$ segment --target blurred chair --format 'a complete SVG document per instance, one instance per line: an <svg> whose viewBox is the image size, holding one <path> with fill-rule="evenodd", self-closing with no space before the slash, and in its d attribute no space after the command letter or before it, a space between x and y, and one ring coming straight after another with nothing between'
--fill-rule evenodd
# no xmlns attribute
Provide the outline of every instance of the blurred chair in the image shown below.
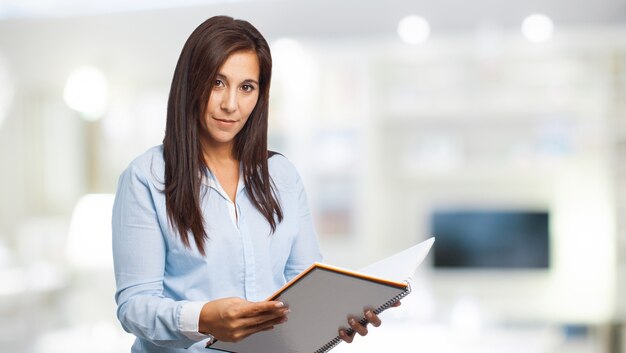
<svg viewBox="0 0 626 353"><path fill-rule="evenodd" d="M90 271L107 271L110 275L113 267L111 251L111 216L114 198L114 194L87 194L80 198L75 207L72 214L67 242L67 258L70 265L76 270L81 272Z"/></svg>
<svg viewBox="0 0 626 353"><path fill-rule="evenodd" d="M80 198L73 210L68 233L65 251L68 270L71 280L69 285L63 296L60 313L64 318L64 324L59 328L47 332L36 339L34 353L61 353L84 352L109 353L128 352L133 337L123 332L115 317L116 307L114 300L115 285L111 249L111 215L114 198L113 194L87 194Z"/></svg>

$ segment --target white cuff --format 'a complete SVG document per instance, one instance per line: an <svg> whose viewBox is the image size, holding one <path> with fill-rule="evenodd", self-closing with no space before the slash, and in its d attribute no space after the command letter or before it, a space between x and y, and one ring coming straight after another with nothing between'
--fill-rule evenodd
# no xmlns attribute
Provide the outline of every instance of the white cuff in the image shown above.
<svg viewBox="0 0 626 353"><path fill-rule="evenodd" d="M206 302L196 301L191 301L184 304L181 309L180 320L181 329L181 333L188 338L195 341L200 341L208 338L212 339L213 337L207 334L203 334L199 332L199 321L200 315L202 308Z"/></svg>

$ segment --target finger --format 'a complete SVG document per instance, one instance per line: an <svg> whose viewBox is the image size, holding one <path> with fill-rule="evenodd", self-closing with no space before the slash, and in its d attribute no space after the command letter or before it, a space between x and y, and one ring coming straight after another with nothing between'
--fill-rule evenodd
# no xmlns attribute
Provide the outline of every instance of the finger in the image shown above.
<svg viewBox="0 0 626 353"><path fill-rule="evenodd" d="M283 302L279 301L268 301L264 302L257 302L249 303L244 310L242 317L250 317L257 316L263 313L279 313L287 307Z"/></svg>
<svg viewBox="0 0 626 353"><path fill-rule="evenodd" d="M358 322L356 318L352 317L350 317L348 321L348 322L353 330L356 331L359 335L363 336L367 335L368 331L366 327Z"/></svg>
<svg viewBox="0 0 626 353"><path fill-rule="evenodd" d="M354 334L350 335L347 334L346 330L342 329L340 329L339 332L339 337L345 341L345 342L350 343L352 342L354 338Z"/></svg>
<svg viewBox="0 0 626 353"><path fill-rule="evenodd" d="M365 317L367 318L368 322L372 324L374 327L378 327L381 325L381 321L379 317L371 310L366 310L365 313Z"/></svg>
<svg viewBox="0 0 626 353"><path fill-rule="evenodd" d="M402 304L400 303L402 302L398 301L396 302L391 306L394 307L398 307Z"/></svg>
<svg viewBox="0 0 626 353"><path fill-rule="evenodd" d="M265 313L256 316L246 317L241 319L242 326L247 326L251 327L274 322L274 324L285 322L287 319L287 315L291 310L283 308L280 311Z"/></svg>

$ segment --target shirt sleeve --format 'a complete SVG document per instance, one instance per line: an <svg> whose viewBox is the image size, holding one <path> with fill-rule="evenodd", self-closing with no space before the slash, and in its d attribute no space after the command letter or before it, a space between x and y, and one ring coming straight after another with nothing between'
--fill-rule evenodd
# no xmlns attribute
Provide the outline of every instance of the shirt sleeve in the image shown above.
<svg viewBox="0 0 626 353"><path fill-rule="evenodd" d="M190 339L195 341L199 341L207 338L212 340L214 336L205 334L199 332L199 324L200 314L203 307L206 302L198 301L186 302L181 309L181 330L184 335Z"/></svg>
<svg viewBox="0 0 626 353"><path fill-rule="evenodd" d="M288 282L307 268L313 263L322 261L322 257L314 224L308 203L306 192L300 176L294 169L295 179L295 188L298 199L298 233L294 240L285 268L285 276Z"/></svg>
<svg viewBox="0 0 626 353"><path fill-rule="evenodd" d="M135 166L131 165L120 177L112 214L112 245L116 283L117 289L115 295L117 306L117 317L126 331L160 346L183 348L187 348L203 338L186 335L181 317L186 301L176 301L163 295L163 284L167 244L161 230L148 181Z"/></svg>

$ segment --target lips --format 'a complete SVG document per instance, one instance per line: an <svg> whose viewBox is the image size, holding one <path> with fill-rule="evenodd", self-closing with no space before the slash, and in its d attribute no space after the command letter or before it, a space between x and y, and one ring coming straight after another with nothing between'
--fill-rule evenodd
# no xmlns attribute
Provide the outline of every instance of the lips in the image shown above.
<svg viewBox="0 0 626 353"><path fill-rule="evenodd" d="M220 122L229 123L234 123L238 121L236 120L231 120L225 119L213 118L216 120Z"/></svg>

